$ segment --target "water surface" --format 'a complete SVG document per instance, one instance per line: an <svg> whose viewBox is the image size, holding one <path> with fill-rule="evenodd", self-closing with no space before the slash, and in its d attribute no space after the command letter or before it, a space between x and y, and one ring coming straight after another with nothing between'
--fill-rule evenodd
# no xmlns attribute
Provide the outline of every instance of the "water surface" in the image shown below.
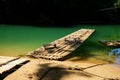
<svg viewBox="0 0 120 80"><path fill-rule="evenodd" d="M37 48L42 46L42 44L46 44L62 37L67 35L68 34L73 32L82 28L90 28L95 29L95 32L75 51L72 53L78 58L72 58L71 60L75 61L76 60L88 60L94 57L94 58L104 60L108 56L104 56L104 55L108 55L108 51L109 52L111 48L106 47L98 43L98 40L104 39L107 40L119 40L120 38L120 29L119 25L85 25L80 25L72 27L40 27L32 26L14 25L0 25L0 55L5 56L13 56L24 55L31 51L35 50Z"/></svg>

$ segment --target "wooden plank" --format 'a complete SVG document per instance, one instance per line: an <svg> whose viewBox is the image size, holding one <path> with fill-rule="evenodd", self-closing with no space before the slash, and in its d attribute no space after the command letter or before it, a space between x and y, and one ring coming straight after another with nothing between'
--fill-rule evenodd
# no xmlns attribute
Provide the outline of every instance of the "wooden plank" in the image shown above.
<svg viewBox="0 0 120 80"><path fill-rule="evenodd" d="M4 73L5 72L9 71L10 70L16 66L21 64L22 63L27 62L25 61L30 61L28 59L18 58L16 59L15 59L12 61L11 61L8 63L1 66L0 67L0 75ZM6 56L6 58L7 58L7 57ZM2 60L2 59L1 58L1 60Z"/></svg>
<svg viewBox="0 0 120 80"><path fill-rule="evenodd" d="M6 63L6 62L15 58L16 57L10 57L0 56L0 64Z"/></svg>
<svg viewBox="0 0 120 80"><path fill-rule="evenodd" d="M6 64L19 58L20 57L12 57L0 56L0 66L1 66Z"/></svg>
<svg viewBox="0 0 120 80"><path fill-rule="evenodd" d="M50 43L51 44L56 44L57 46L57 47L52 49L46 50L42 51L44 52L40 52L38 51L37 53L35 52L36 50L28 54L30 56L37 58L52 59L57 60L55 59L59 59L63 57L64 57L69 54L82 44L94 31L94 29L81 29L79 30L67 35L67 36L61 38ZM41 49L40 47L39 49Z"/></svg>

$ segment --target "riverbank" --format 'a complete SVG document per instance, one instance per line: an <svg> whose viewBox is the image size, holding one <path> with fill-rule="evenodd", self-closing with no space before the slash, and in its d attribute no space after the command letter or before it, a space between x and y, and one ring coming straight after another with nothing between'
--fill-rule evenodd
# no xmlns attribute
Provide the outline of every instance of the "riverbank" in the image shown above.
<svg viewBox="0 0 120 80"><path fill-rule="evenodd" d="M96 64L84 62L79 62L63 61L53 61L41 59L30 59L30 62L24 65L20 68L11 74L7 76L4 80L22 80L20 79L25 80L71 80L69 79L74 80L89 80L87 79L94 80L102 80L115 79L119 80L120 78L120 68L112 65L110 64L103 63L101 64Z"/></svg>

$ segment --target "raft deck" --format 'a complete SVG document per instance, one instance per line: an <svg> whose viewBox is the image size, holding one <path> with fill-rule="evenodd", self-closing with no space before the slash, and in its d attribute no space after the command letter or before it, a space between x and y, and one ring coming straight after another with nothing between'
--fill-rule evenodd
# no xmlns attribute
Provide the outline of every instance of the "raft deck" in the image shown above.
<svg viewBox="0 0 120 80"><path fill-rule="evenodd" d="M36 50L29 53L27 54L30 56L36 58L40 58L52 60L58 60L66 56L72 52L82 44L94 31L94 29L81 29L79 30L67 35L67 36L64 37L54 41L49 44L55 44L55 47L47 49L43 46L40 48L36 49Z"/></svg>
<svg viewBox="0 0 120 80"><path fill-rule="evenodd" d="M6 72L11 70L18 65L19 65L30 60L18 57L10 57L0 56L0 75L1 75Z"/></svg>

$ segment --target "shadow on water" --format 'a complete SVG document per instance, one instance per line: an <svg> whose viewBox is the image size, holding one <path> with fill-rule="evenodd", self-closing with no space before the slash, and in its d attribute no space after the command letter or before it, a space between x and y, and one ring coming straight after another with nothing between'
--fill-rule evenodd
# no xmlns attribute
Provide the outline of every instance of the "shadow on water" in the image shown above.
<svg viewBox="0 0 120 80"><path fill-rule="evenodd" d="M89 39L88 39L83 43L73 52L69 55L64 58L63 60L70 59L72 61L87 60L90 58L93 58L98 60L107 61L106 58L107 57L103 55L108 55L108 51L109 52L111 48L110 47L106 47L106 46L99 43L98 41L102 38L104 39L106 37L101 37L99 36L103 36L105 35L101 34L98 33L100 29L96 32L96 30L92 35L92 37L91 35Z"/></svg>
<svg viewBox="0 0 120 80"><path fill-rule="evenodd" d="M72 58L74 59L71 59L71 61L85 60L90 59L88 58L93 58L104 61L108 61L107 60L95 57L97 56L101 56L104 57L104 54L105 56L107 52L108 54L109 48L105 46L98 43L99 42L94 42L89 40L85 42L73 52L69 55L68 56L66 59ZM77 58L73 58L73 57L75 57Z"/></svg>

